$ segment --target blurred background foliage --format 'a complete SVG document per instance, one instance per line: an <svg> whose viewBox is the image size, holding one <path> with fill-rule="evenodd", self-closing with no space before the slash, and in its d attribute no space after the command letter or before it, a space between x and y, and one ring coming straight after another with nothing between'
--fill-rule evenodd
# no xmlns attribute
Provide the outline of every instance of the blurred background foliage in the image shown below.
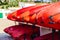
<svg viewBox="0 0 60 40"><path fill-rule="evenodd" d="M44 3L44 0L40 0L41 1L37 0L0 0L0 6L3 8L13 7L17 7L19 2L29 2L40 3ZM49 0L51 1L47 3L54 2L60 1L60 0ZM45 0L46 1L48 0ZM46 3L46 2L45 1L45 3Z"/></svg>

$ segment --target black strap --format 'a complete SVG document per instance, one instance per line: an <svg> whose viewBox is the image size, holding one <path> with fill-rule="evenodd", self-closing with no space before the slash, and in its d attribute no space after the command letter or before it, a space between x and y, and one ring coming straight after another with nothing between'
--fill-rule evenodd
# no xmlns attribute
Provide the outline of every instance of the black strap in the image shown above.
<svg viewBox="0 0 60 40"><path fill-rule="evenodd" d="M49 16L50 20L53 20L53 16L55 16L59 14L60 14L60 13L59 13Z"/></svg>
<svg viewBox="0 0 60 40"><path fill-rule="evenodd" d="M53 16L55 16L59 14L60 14L60 13L59 13L49 16L50 21L51 20L49 23L50 24L54 24L55 22L53 20Z"/></svg>
<svg viewBox="0 0 60 40"><path fill-rule="evenodd" d="M55 22L53 20L53 16L51 16L49 18L50 20L49 24L54 24Z"/></svg>

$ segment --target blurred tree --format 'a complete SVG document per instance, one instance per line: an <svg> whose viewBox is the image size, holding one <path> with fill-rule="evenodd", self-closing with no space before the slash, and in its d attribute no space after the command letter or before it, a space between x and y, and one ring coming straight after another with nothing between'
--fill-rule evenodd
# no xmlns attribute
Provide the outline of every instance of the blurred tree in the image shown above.
<svg viewBox="0 0 60 40"><path fill-rule="evenodd" d="M4 0L3 5L9 4L8 3L8 1L6 0Z"/></svg>
<svg viewBox="0 0 60 40"><path fill-rule="evenodd" d="M29 0L19 0L22 2L27 2Z"/></svg>
<svg viewBox="0 0 60 40"><path fill-rule="evenodd" d="M21 0L22 3L24 0Z"/></svg>
<svg viewBox="0 0 60 40"><path fill-rule="evenodd" d="M9 6L10 7L12 7L15 6L13 7L18 6L18 2L21 0L10 0L9 4L8 2Z"/></svg>
<svg viewBox="0 0 60 40"><path fill-rule="evenodd" d="M52 0L52 2L57 2L59 0Z"/></svg>
<svg viewBox="0 0 60 40"><path fill-rule="evenodd" d="M18 2L21 0L16 0Z"/></svg>
<svg viewBox="0 0 60 40"><path fill-rule="evenodd" d="M59 1L60 1L60 0L56 0Z"/></svg>
<svg viewBox="0 0 60 40"><path fill-rule="evenodd" d="M2 3L2 1L0 0L0 6Z"/></svg>
<svg viewBox="0 0 60 40"><path fill-rule="evenodd" d="M32 0L29 1L32 2Z"/></svg>
<svg viewBox="0 0 60 40"><path fill-rule="evenodd" d="M40 1L43 3L43 0Z"/></svg>
<svg viewBox="0 0 60 40"><path fill-rule="evenodd" d="M8 3L8 1L6 0L2 1L4 0L0 0L0 5L7 5Z"/></svg>

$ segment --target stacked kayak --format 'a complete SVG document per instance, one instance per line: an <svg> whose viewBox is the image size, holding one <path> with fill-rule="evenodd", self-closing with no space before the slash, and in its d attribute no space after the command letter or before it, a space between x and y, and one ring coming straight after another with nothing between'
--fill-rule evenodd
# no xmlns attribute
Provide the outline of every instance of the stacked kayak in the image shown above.
<svg viewBox="0 0 60 40"><path fill-rule="evenodd" d="M60 2L59 2L52 4L43 11L39 12L43 14L42 16L42 20L43 20L45 25L47 26L45 27L50 27L51 28L60 30L60 22L59 24L60 17L59 19L60 11L60 4L59 6ZM40 14L39 13L39 15L40 15Z"/></svg>
<svg viewBox="0 0 60 40"><path fill-rule="evenodd" d="M24 24L22 24L22 26L23 28L20 27L20 28L16 28L14 27L15 29L14 29L16 32L17 30L15 30L15 29L19 29L20 30L22 29L22 35L26 34L27 32L26 32L27 30L30 30L30 31L28 31L28 34L27 35L29 34L30 36L29 37L31 37L31 35L37 33L39 34L38 32L40 31L37 32L36 30L39 30L39 29L34 30L35 29L35 25L39 25L39 28L40 26L44 26L44 27L52 28L52 29L57 29L57 30L60 30L60 2L52 3L51 4L46 4L46 5L39 5L39 6L38 5L35 5L35 6L30 6L30 7L23 8L9 14L9 13L7 17L9 20L12 20L12 21L23 22L23 23L26 22L28 24L24 25ZM33 25L30 25L30 27L32 26L32 28L30 29L26 27L26 31L23 31L23 29L25 30L25 26L28 26L29 28L28 23L34 24ZM7 30L9 29L9 31L6 31L6 29L4 30L6 33L10 34L11 31L10 30L9 28L11 28L9 27ZM21 31L19 31L17 35L19 34L20 35L19 32L21 32ZM11 33L11 35L14 33L15 34L14 32ZM30 32L31 31L31 33ZM18 26L17 26L18 27ZM21 29L20 28L21 28ZM13 31L13 30L12 31ZM14 36L14 35L13 35ZM34 36L34 35L33 35ZM19 36L20 37L20 36ZM19 39L18 39L19 40ZM31 40L31 39L30 40Z"/></svg>
<svg viewBox="0 0 60 40"><path fill-rule="evenodd" d="M32 40L31 37L32 34L35 33L37 33L39 28L37 28L33 29L36 31L33 32L33 30L32 26L23 25L25 26L19 25L15 25L11 26L7 28L4 29L4 31L10 35L11 35L12 38L14 38L14 40L24 40L24 36L26 40Z"/></svg>
<svg viewBox="0 0 60 40"><path fill-rule="evenodd" d="M35 6L24 8L16 11L12 13L8 14L7 18L10 20L21 22L21 21L28 22L32 22L32 24L35 20L36 16L40 10L41 9L49 5L47 3L46 5L42 5L38 6L37 5Z"/></svg>
<svg viewBox="0 0 60 40"><path fill-rule="evenodd" d="M33 23L33 24L35 23L41 26L49 27L49 28L60 29L60 25L59 24L60 24L60 21L59 20L60 20L60 17L59 16L60 16L60 5L59 4L60 4L60 2L54 3L48 5L48 4L47 5L42 5L42 6L27 7L29 8L21 9L21 11L20 10L18 10L8 15L8 17L7 18L15 21L19 21L19 22L28 22L28 23ZM22 10L25 10L25 11L22 11ZM27 9L26 11L25 9ZM30 8L30 9L29 9ZM21 11L22 11L22 12Z"/></svg>
<svg viewBox="0 0 60 40"><path fill-rule="evenodd" d="M12 36L13 39L14 37L14 40L26 40L24 39L28 40L31 40L40 35L40 28L35 26L36 25L32 25L24 24L20 23L21 22L25 23L23 22L35 24L37 12L38 13L42 7L43 9L44 7L50 5L48 4L45 5L41 5L37 6L39 5L33 6L32 6L25 8L20 9L12 13L8 14L7 18L10 20L19 22L19 24L20 25L9 26L9 27L4 29L5 32Z"/></svg>

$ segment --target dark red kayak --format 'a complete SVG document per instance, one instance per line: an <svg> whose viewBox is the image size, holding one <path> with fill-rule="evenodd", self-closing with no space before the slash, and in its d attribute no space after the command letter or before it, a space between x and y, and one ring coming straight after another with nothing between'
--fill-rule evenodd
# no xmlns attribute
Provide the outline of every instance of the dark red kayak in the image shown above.
<svg viewBox="0 0 60 40"><path fill-rule="evenodd" d="M25 26L19 25L13 25L15 26L11 26L9 27L4 29L4 33L5 32L10 35L15 39L13 40L22 40L23 39L24 40L24 35L26 34L25 38L28 40L31 40L31 35L34 33L38 33L39 28L36 27L34 30L35 30L33 33L33 29L32 26L23 25Z"/></svg>

